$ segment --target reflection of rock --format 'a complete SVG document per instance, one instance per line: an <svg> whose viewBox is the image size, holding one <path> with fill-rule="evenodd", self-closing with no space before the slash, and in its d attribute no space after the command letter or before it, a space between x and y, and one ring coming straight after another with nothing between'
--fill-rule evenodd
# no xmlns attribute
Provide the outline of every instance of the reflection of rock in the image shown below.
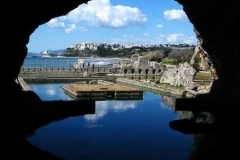
<svg viewBox="0 0 240 160"><path fill-rule="evenodd" d="M217 127L214 125L207 123L197 122L187 119L182 119L180 120L174 120L169 123L169 125L172 129L180 132L186 134L196 134L212 132L217 131Z"/></svg>
<svg viewBox="0 0 240 160"><path fill-rule="evenodd" d="M87 115L84 116L86 120L91 121L96 121L102 118L107 115L108 111L111 110L116 111L114 112L124 111L130 109L134 109L136 106L135 101L127 101L127 104L126 101L99 101L95 103L97 104L96 105L95 114L91 114Z"/></svg>
<svg viewBox="0 0 240 160"><path fill-rule="evenodd" d="M173 110L174 111L175 111L175 107L176 97L173 97L162 95L162 99L163 103ZM192 112L184 111L176 111L176 112L180 117L180 118L184 119L183 118L191 119L193 117L193 113Z"/></svg>
<svg viewBox="0 0 240 160"><path fill-rule="evenodd" d="M167 96L162 95L162 99L163 103L169 107L173 110L175 110L175 98Z"/></svg>

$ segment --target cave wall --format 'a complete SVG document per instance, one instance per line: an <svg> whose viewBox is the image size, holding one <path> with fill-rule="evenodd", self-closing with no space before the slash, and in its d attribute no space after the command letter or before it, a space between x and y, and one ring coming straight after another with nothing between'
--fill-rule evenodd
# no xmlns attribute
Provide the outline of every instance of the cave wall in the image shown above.
<svg viewBox="0 0 240 160"><path fill-rule="evenodd" d="M2 27L5 34L2 34L3 45L2 46L2 60L1 67L3 71L4 78L2 78L3 85L9 89L14 82L19 73L21 67L25 58L27 53L27 49L26 45L28 44L30 35L37 29L39 25L43 24L55 17L65 15L72 10L78 7L80 4L89 2L86 0L72 0L70 1L66 0L56 1L42 0L40 1L32 1L24 2L24 4L20 5L11 1L5 2L2 6L2 8L6 8L8 12L2 13L4 22L1 27Z"/></svg>
<svg viewBox="0 0 240 160"><path fill-rule="evenodd" d="M237 2L233 0L174 0L181 4L188 17L190 21L194 26L197 37L200 41L203 49L207 52L216 70L216 74L218 75L218 80L215 81L211 91L212 93L216 93L219 95L234 95L239 96L240 86L239 84L240 80L240 54L239 27L238 21L240 20L240 11L238 8Z"/></svg>

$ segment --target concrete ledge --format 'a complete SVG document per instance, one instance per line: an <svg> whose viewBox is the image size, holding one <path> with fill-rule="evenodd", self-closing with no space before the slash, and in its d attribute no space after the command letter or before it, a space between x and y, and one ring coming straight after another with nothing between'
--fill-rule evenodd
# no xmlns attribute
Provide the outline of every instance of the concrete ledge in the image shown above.
<svg viewBox="0 0 240 160"><path fill-rule="evenodd" d="M28 85L24 80L22 77L18 77L17 80L24 91L31 91L31 89Z"/></svg>

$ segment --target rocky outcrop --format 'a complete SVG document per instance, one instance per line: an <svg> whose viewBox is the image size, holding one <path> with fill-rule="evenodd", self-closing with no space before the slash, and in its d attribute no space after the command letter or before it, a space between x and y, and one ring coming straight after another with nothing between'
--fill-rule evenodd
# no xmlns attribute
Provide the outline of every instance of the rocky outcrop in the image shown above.
<svg viewBox="0 0 240 160"><path fill-rule="evenodd" d="M196 70L190 65L186 62L183 64L178 65L180 66L175 65L167 68L166 71L164 71L160 79L160 83L169 83L170 85L177 86L184 86L187 90L195 88L194 82L193 81L193 77L196 72Z"/></svg>
<svg viewBox="0 0 240 160"><path fill-rule="evenodd" d="M206 71L210 70L209 69L209 64L207 62L208 59L205 59L202 54L206 53L205 52L202 48L199 42L198 40L196 47L195 46L195 50L190 62L191 65L199 65L197 66L199 70Z"/></svg>
<svg viewBox="0 0 240 160"><path fill-rule="evenodd" d="M194 66L200 70L207 71L209 71L212 79L215 80L219 79L218 78L216 71L216 70L212 61L209 55L202 47L202 43L203 43L202 39L199 34L196 30L195 28L194 30L198 38L198 40L197 45L196 45L194 54L191 59L190 64Z"/></svg>

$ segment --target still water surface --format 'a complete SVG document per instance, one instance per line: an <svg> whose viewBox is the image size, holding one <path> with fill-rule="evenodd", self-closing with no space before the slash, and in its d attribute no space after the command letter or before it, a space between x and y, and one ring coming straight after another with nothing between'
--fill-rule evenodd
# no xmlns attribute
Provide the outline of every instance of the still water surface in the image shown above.
<svg viewBox="0 0 240 160"><path fill-rule="evenodd" d="M42 149L50 152L58 156L71 160L85 159L88 160L105 160L109 159L116 160L127 160L144 159L149 160L153 159L166 160L187 160L191 154L193 140L193 136L189 135L184 135L171 129L169 126L169 121L180 118L171 108L162 101L163 97L162 95L148 91L144 91L144 96L143 100L123 101L96 101L96 113L82 116L73 117L51 123L36 130L35 134L27 138L31 143ZM64 84L29 84L30 87L39 95L42 100L71 100L71 98L66 95L61 88Z"/></svg>

